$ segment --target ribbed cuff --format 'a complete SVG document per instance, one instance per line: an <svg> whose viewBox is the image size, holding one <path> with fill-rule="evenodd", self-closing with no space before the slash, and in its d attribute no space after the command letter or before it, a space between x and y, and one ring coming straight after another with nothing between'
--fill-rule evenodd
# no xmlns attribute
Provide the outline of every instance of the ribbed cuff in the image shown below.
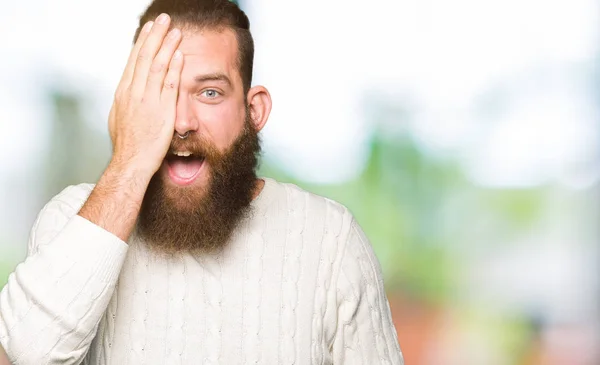
<svg viewBox="0 0 600 365"><path fill-rule="evenodd" d="M116 236L97 225L78 215L75 215L57 236L52 244L54 250L60 250L64 252L64 256L60 259L64 262L65 267L75 267L94 271L97 278L102 282L114 282L118 277L128 249L128 245Z"/></svg>

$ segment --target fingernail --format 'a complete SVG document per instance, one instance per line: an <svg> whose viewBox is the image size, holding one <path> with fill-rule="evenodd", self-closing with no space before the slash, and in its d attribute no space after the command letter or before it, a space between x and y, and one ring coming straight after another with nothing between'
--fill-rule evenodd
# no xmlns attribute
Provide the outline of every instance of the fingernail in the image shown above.
<svg viewBox="0 0 600 365"><path fill-rule="evenodd" d="M179 50L176 50L174 54L174 57L172 58L177 59L181 58L182 54L183 53Z"/></svg>
<svg viewBox="0 0 600 365"><path fill-rule="evenodd" d="M157 19L157 23L160 24L164 24L166 23L168 19L168 15L163 13Z"/></svg>
<svg viewBox="0 0 600 365"><path fill-rule="evenodd" d="M154 23L155 22L150 21L148 22L144 25L143 31L146 32L150 32L150 30L151 30Z"/></svg>

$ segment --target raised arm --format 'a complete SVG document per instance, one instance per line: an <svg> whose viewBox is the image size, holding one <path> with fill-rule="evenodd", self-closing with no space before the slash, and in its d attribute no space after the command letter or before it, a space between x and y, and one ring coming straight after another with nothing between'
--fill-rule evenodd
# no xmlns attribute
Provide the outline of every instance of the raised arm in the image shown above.
<svg viewBox="0 0 600 365"><path fill-rule="evenodd" d="M113 158L92 192L83 186L69 187L47 204L39 215L31 232L28 257L10 276L7 284L0 293L0 343L14 365L67 364L81 364L96 333L98 324L113 293L127 250L126 242L134 227L148 183L163 161L173 136L178 85L183 62L181 53L176 50L181 40L180 30L174 30L167 36L170 20L167 15L145 26L134 46L115 96L109 119L109 128L113 146Z"/></svg>

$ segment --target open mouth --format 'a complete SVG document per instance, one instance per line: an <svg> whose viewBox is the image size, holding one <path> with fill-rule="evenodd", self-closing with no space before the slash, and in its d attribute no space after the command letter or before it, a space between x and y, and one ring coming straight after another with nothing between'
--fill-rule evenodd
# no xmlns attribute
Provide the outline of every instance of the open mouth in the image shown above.
<svg viewBox="0 0 600 365"><path fill-rule="evenodd" d="M198 176L204 164L204 156L195 155L186 151L170 152L166 158L166 162L168 169L168 174L172 181L179 185L186 185L192 183Z"/></svg>

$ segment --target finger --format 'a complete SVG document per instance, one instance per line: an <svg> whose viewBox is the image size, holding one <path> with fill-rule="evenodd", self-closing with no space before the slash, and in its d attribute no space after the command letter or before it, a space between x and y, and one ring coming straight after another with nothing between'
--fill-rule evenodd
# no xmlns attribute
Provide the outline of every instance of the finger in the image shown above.
<svg viewBox="0 0 600 365"><path fill-rule="evenodd" d="M160 95L163 84L175 51L181 42L181 31L175 28L169 32L163 43L150 68L146 88L146 93L150 93L156 95Z"/></svg>
<svg viewBox="0 0 600 365"><path fill-rule="evenodd" d="M146 40L142 46L137 56L133 77L130 88L132 97L137 98L143 96L146 85L150 67L159 49L160 49L170 24L170 17L164 13L158 16Z"/></svg>
<svg viewBox="0 0 600 365"><path fill-rule="evenodd" d="M180 50L176 50L174 53L170 63L168 71L164 81L164 85L161 94L161 104L166 115L172 115L173 123L176 110L176 106L181 76L181 72L183 67L183 55Z"/></svg>
<svg viewBox="0 0 600 365"><path fill-rule="evenodd" d="M117 88L117 93L120 93L128 87L131 83L139 51L147 38L148 34L149 34L154 22L150 21L145 24L142 29L135 44L131 51L124 71L121 79Z"/></svg>

